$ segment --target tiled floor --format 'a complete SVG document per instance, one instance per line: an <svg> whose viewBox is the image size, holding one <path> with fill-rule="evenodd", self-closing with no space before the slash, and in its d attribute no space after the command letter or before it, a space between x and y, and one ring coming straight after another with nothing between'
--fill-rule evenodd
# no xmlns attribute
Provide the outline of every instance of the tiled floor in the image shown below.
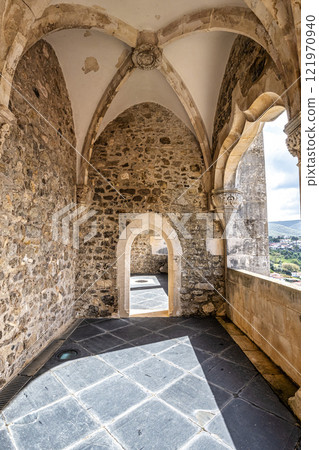
<svg viewBox="0 0 319 450"><path fill-rule="evenodd" d="M157 318L132 318L128 319L104 319L84 321L71 335L60 350L78 349L78 359L66 362L59 361L56 356L52 357L32 380L5 409L0 417L0 449L37 450L56 449L152 449L165 450L182 449L205 450L230 448L248 450L293 450L299 439L300 431L295 419L281 402L220 324L215 319Z"/></svg>
<svg viewBox="0 0 319 450"><path fill-rule="evenodd" d="M130 278L130 315L146 314L151 312L168 311L167 278L167 274L160 274L158 275L132 275Z"/></svg>

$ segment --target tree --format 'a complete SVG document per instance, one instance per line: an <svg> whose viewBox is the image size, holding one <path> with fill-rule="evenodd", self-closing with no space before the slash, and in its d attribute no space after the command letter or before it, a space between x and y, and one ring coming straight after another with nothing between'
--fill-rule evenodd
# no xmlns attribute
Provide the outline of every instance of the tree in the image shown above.
<svg viewBox="0 0 319 450"><path fill-rule="evenodd" d="M283 263L282 266L283 271L296 272L298 272L300 270L298 265L291 263Z"/></svg>
<svg viewBox="0 0 319 450"><path fill-rule="evenodd" d="M299 268L299 263L298 259L293 259L292 258L291 263L297 265Z"/></svg>

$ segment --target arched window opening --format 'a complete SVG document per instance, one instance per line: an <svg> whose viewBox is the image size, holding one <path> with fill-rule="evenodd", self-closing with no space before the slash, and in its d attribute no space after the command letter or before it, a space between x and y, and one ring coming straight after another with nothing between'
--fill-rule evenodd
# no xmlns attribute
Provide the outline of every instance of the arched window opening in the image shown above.
<svg viewBox="0 0 319 450"><path fill-rule="evenodd" d="M285 141L287 136L284 132L284 127L288 121L287 115L284 111L275 121L266 123L264 127L265 160L267 189L267 199L268 221L269 244L270 276L279 280L291 283L297 285L301 285L301 232L300 209L299 178L299 172L296 164L297 160L289 153Z"/></svg>

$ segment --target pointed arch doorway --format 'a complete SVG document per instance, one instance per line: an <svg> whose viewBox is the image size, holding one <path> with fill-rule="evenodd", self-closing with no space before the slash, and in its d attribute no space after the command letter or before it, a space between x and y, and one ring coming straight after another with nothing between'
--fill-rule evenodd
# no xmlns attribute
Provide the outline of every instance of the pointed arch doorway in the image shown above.
<svg viewBox="0 0 319 450"><path fill-rule="evenodd" d="M173 316L177 316L181 315L180 300L181 276L181 261L182 249L177 234L166 218L160 214L154 213L146 213L137 215L121 232L117 246L117 282L119 313L120 317L128 317L130 314L130 274L131 250L134 239L140 234L147 231L153 231L164 239L167 246L168 254L168 315Z"/></svg>

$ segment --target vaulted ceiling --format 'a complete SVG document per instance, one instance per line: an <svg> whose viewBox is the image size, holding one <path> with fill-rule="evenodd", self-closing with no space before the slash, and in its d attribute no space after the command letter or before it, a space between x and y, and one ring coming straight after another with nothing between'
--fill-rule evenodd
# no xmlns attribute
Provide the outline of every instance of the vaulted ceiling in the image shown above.
<svg viewBox="0 0 319 450"><path fill-rule="evenodd" d="M300 0L84 0L3 0L0 6L0 48L0 102L5 110L9 102L12 81L18 61L25 51L42 38L51 44L57 55L64 75L73 111L78 153L78 183L85 183L85 168L80 167L90 159L93 143L109 122L130 106L143 102L155 102L171 110L190 128L197 138L202 151L206 168L210 168L212 161L211 141L218 96L230 51L237 34L242 34L256 41L269 53L283 81L285 88L289 89L286 103L291 117L299 111L298 86L300 46L296 37L300 34Z"/></svg>
<svg viewBox="0 0 319 450"><path fill-rule="evenodd" d="M48 34L45 38L54 48L63 71L73 110L78 151L82 151L92 118L103 95L131 48L126 43L95 28L79 29L65 29ZM203 124L202 131L206 136L208 147L211 142L214 118L219 92L227 60L236 34L224 31L216 31L208 33L203 32L188 34L177 40L173 40L163 48L163 56L173 68L186 88L189 99L195 106L196 112ZM199 0L194 4L194 0L99 0L67 1L70 3L93 7L98 11L113 16L140 31L146 30L155 33L186 14L209 8L231 6L246 7L241 0ZM155 102L171 110L196 134L187 108L180 94L180 87L174 88L165 75L159 70L142 70L134 67L112 100L98 126L96 137L101 133L105 126L127 108L140 102ZM53 0L50 5L59 5L61 1Z"/></svg>

